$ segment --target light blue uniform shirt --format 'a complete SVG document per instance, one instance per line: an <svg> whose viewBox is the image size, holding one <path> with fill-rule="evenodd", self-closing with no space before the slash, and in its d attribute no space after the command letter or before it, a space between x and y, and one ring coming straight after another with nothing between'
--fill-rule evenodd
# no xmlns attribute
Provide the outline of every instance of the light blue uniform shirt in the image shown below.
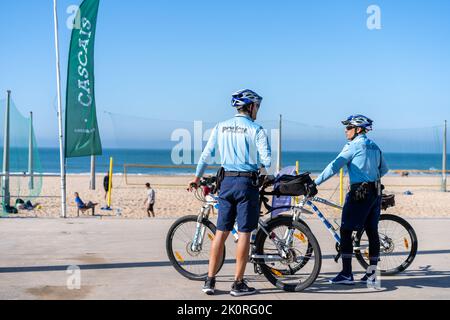
<svg viewBox="0 0 450 320"><path fill-rule="evenodd" d="M356 137L354 140L347 143L341 152L334 161L330 163L315 181L318 186L339 172L341 168L347 165L350 180L350 184L366 182L374 182L379 180L389 171L382 153L378 146L364 134L363 134Z"/></svg>
<svg viewBox="0 0 450 320"><path fill-rule="evenodd" d="M199 160L196 172L196 177L202 177L205 171L209 161L214 151L216 151L216 157L220 155L220 162L225 171L252 172L258 171L258 162L265 167L270 167L271 163L271 151L267 135L264 129L253 121L249 116L237 114L234 118L220 123L216 125L212 132L208 142Z"/></svg>

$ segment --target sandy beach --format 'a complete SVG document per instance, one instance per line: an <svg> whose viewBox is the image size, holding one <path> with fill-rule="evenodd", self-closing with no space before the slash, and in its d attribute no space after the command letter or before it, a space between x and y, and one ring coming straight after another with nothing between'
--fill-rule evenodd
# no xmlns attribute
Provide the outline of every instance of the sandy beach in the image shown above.
<svg viewBox="0 0 450 320"><path fill-rule="evenodd" d="M186 186L191 177L187 176L128 176L128 184L123 175L115 175L113 180L112 211L103 211L99 209L105 205L104 195L101 176L97 176L97 191L89 190L89 177L85 175L68 175L67 180L67 193L68 217L77 217L77 211L74 201L73 192L78 191L85 202L91 201L100 204L95 214L106 217L116 217L119 210L122 218L142 219L147 217L144 202L146 195L145 183L150 182L156 191L156 200L155 211L158 218L170 218L197 213L202 204L195 199L194 195L186 191ZM396 194L396 206L387 210L389 212L408 217L450 217L450 193L440 192L440 186L441 178L437 176L429 176L425 177L415 176L404 177L396 176L388 176L383 181L386 187L386 193ZM32 211L20 211L19 217L58 217L60 212L58 195L60 184L59 178L51 177L44 177L41 195L45 197L35 200L41 204L43 208ZM319 188L319 196L337 202L339 201L338 177L334 177ZM339 211L322 207L326 215L335 218L339 216ZM412 195L405 195L404 191L411 191ZM348 182L346 178L345 183L346 187ZM88 211L83 215L89 215Z"/></svg>

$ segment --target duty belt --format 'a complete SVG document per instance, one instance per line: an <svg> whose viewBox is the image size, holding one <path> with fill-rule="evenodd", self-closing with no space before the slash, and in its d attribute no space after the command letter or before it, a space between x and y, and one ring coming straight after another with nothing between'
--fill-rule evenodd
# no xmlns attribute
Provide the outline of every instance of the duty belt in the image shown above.
<svg viewBox="0 0 450 320"><path fill-rule="evenodd" d="M225 173L225 177L246 177L255 178L258 176L257 172L242 172L232 171L228 171L226 172Z"/></svg>
<svg viewBox="0 0 450 320"><path fill-rule="evenodd" d="M361 190L362 187L368 191L370 190L372 191L376 191L378 195L381 195L382 190L382 186L381 181L376 181L374 182L370 182L356 183L351 185L350 189L353 190Z"/></svg>

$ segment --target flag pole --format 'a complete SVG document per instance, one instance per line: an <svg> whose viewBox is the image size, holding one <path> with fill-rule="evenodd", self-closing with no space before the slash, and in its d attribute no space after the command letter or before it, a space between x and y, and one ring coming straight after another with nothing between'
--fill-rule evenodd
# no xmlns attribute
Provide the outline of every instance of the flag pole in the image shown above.
<svg viewBox="0 0 450 320"><path fill-rule="evenodd" d="M58 28L57 5L57 0L53 1L54 9L54 27L55 39L56 61L56 70L57 86L58 114L59 136L60 158L60 166L61 188L61 217L66 219L66 183L65 160L63 134L62 110L61 87L60 65L59 42Z"/></svg>

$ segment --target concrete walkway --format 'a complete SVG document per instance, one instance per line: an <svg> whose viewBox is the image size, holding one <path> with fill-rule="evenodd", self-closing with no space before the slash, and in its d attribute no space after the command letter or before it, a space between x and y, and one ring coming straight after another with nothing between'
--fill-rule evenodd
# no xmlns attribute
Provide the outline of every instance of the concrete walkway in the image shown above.
<svg viewBox="0 0 450 320"><path fill-rule="evenodd" d="M202 283L190 281L179 275L169 263L165 250L165 239L167 231L174 220L159 219L153 220L133 220L87 218L74 220L42 219L0 219L0 299L219 299L233 299L227 294L232 282L233 264L227 263L221 272L218 285L219 294L213 297L204 296L200 290ZM401 275L382 279L382 290L376 291L363 286L347 287L336 287L326 284L326 280L335 275L340 268L331 258L334 253L334 244L324 227L316 220L311 220L310 224L320 243L324 257L321 274L314 286L301 293L286 293L275 288L262 277L253 274L253 268L249 265L247 272L253 285L261 291L250 299L414 299L450 299L450 219L408 219L415 229L419 238L419 254L412 266ZM66 268L72 264L81 268L81 289L69 290L67 286L74 278L73 273L68 273ZM233 259L234 244L230 242L227 251L227 259ZM355 271L361 273L363 269L354 261Z"/></svg>

